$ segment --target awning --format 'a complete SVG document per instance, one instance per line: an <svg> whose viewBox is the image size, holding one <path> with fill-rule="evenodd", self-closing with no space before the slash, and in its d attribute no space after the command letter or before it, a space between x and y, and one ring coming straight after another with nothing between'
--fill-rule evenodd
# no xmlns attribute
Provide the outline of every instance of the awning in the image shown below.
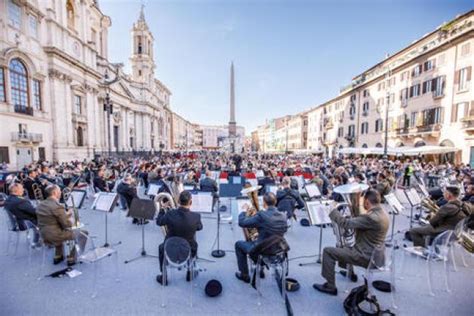
<svg viewBox="0 0 474 316"><path fill-rule="evenodd" d="M434 146L423 146L421 147L405 147L387 148L387 154L390 155L400 156L402 155L409 156L413 156L431 154L443 154L447 153L456 152L460 150L460 149L454 147ZM337 150L339 154L349 154L372 155L384 155L384 148L382 147L356 148L354 147L348 147Z"/></svg>

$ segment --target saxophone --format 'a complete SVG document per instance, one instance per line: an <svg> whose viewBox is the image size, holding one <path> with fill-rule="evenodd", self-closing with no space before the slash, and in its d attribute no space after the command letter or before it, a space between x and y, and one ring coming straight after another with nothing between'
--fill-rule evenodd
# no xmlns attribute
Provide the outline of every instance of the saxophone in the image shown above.
<svg viewBox="0 0 474 316"><path fill-rule="evenodd" d="M255 215L259 210L260 208L258 198L258 187L253 187L249 184L245 184L244 189L243 188L242 193L247 195L251 203L251 204L246 211L246 215L247 217L251 217ZM256 228L243 228L243 231L246 241L253 241L257 240L258 236L259 236L258 229Z"/></svg>
<svg viewBox="0 0 474 316"><path fill-rule="evenodd" d="M177 206L176 200L174 199L172 195L166 192L161 192L155 196L154 201L158 206L160 211L164 209L164 212L168 212L168 211L176 208ZM168 231L167 226L161 226L163 234L166 238Z"/></svg>

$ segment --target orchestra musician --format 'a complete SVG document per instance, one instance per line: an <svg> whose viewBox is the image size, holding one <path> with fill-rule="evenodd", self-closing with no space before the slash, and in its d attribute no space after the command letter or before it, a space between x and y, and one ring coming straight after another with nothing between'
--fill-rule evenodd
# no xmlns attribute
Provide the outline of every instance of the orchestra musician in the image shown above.
<svg viewBox="0 0 474 316"><path fill-rule="evenodd" d="M36 198L34 193L33 184L38 184L42 189L42 185L40 181L39 182L38 174L36 169L30 169L29 171L28 169L28 174L27 178L23 181L24 188L26 189L28 197L31 200L35 200Z"/></svg>
<svg viewBox="0 0 474 316"><path fill-rule="evenodd" d="M14 215L20 230L24 230L28 229L27 223L24 221L29 221L35 225L37 225L37 221L36 210L32 203L28 199L23 198L24 192L23 186L19 183L13 182L9 187L9 195L5 201L4 208L8 211L13 215ZM34 230L33 244L37 244L39 237L36 230Z"/></svg>
<svg viewBox="0 0 474 316"><path fill-rule="evenodd" d="M212 206L214 210L214 208L219 198L218 193L218 186L216 180L214 180L211 176L211 171L207 170L206 170L204 178L200 180L199 186L201 192L211 192L211 193L213 197L213 204Z"/></svg>
<svg viewBox="0 0 474 316"><path fill-rule="evenodd" d="M295 208L297 209L301 209L305 207L305 204L299 192L300 191L295 190L291 188L291 179L287 176L282 179L281 186L282 184L282 189L277 191L276 197L277 199L277 207L280 212L285 212L288 219L292 218L294 216L294 212Z"/></svg>
<svg viewBox="0 0 474 316"><path fill-rule="evenodd" d="M259 211L253 216L247 216L245 212L241 212L239 216L239 226L243 228L257 228L258 232L258 239L254 241L237 241L235 244L235 250L237 261L239 271L235 273L236 278L246 283L250 283L249 269L248 267L247 256L252 250L257 245L264 240L274 235L278 235L283 236L287 229L287 217L285 213L280 211L276 208L277 198L272 192L265 194L263 198L263 204L265 211ZM260 272L262 278L263 276L262 269Z"/></svg>
<svg viewBox="0 0 474 316"><path fill-rule="evenodd" d="M363 203L364 207L367 211L367 213L354 217L343 217L338 210L334 209L329 216L335 223L347 229L354 229L356 238L354 247L325 247L323 251L322 270L322 277L327 281L323 284L314 284L313 287L318 291L332 295L337 295L337 288L335 282L335 268L336 262L364 267L368 266L373 250L377 247L384 246L386 235L389 225L389 218L386 212L382 208L380 204L381 200L380 194L375 190L370 189L365 193Z"/></svg>
<svg viewBox="0 0 474 316"><path fill-rule="evenodd" d="M127 173L117 187L117 192L121 198L123 198L128 209L130 209L130 207L134 198L138 198L137 191L136 187L133 184L133 179L131 175ZM132 224L148 224L148 220L142 221L136 218L133 218Z"/></svg>
<svg viewBox="0 0 474 316"><path fill-rule="evenodd" d="M201 231L203 227L200 213L192 212L190 210L192 203L192 194L188 191L182 191L179 196L179 208L165 212L163 208L160 211L156 219L156 224L159 226L167 226L167 234L163 243L159 245L159 254L160 270L163 274L164 250L164 245L167 239L171 237L179 237L183 238L189 242L191 249L191 256L193 257L197 256L198 244L195 237L197 231ZM156 276L156 281L162 285L163 275L160 274ZM188 269L186 277L187 281L191 280L190 272Z"/></svg>
<svg viewBox="0 0 474 316"><path fill-rule="evenodd" d="M82 248L84 248L87 238L81 234L79 230L72 230L73 223L70 219L72 215L72 210L65 211L64 205L60 204L61 191L58 185L50 185L45 189L46 199L40 202L36 212L41 236L46 244L55 246L55 254L53 262L56 265L64 260L63 242L77 240ZM74 246L67 257L67 262L68 266L74 265L76 262L76 251ZM86 230L81 232L87 234Z"/></svg>
<svg viewBox="0 0 474 316"><path fill-rule="evenodd" d="M445 231L454 229L458 222L467 216L472 212L472 205L466 202L462 202L459 200L460 190L457 186L447 186L443 193L444 199L448 202L440 207L439 211L434 216L430 218L428 225L417 227L410 229L409 234L413 242L414 246L426 247L425 238L428 237L432 238Z"/></svg>
<svg viewBox="0 0 474 316"><path fill-rule="evenodd" d="M94 187L97 190L95 191L104 192L108 192L110 191L106 181L105 178L105 172L103 168L102 168L97 171L97 174L93 181Z"/></svg>

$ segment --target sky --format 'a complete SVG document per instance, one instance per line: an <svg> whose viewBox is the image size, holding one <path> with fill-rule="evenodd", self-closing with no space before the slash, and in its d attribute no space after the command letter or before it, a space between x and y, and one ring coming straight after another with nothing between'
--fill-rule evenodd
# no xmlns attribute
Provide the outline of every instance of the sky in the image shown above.
<svg viewBox="0 0 474 316"><path fill-rule="evenodd" d="M124 62L128 73L131 47L130 31L139 14L141 4L145 4L145 16L147 23L155 38L154 49L156 67L155 76L172 91L170 105L172 109L193 123L206 124L227 124L229 120L230 65L233 60L235 67L236 123L245 127L247 134L269 119L289 114L294 114L316 106L337 96L340 88L350 83L351 79L382 60L387 53L393 54L447 21L474 8L474 2L461 0L307 0L167 0L99 0L101 10L113 20L109 33L109 59L113 62Z"/></svg>

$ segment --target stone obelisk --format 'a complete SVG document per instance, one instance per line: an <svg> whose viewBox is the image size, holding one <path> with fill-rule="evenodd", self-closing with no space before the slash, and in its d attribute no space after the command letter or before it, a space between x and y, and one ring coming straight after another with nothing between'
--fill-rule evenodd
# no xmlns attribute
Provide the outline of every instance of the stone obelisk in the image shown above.
<svg viewBox="0 0 474 316"><path fill-rule="evenodd" d="M234 79L234 68L233 61L231 65L230 82L230 119L228 128L229 130L229 137L232 143L236 136L236 131L235 110L235 100Z"/></svg>

